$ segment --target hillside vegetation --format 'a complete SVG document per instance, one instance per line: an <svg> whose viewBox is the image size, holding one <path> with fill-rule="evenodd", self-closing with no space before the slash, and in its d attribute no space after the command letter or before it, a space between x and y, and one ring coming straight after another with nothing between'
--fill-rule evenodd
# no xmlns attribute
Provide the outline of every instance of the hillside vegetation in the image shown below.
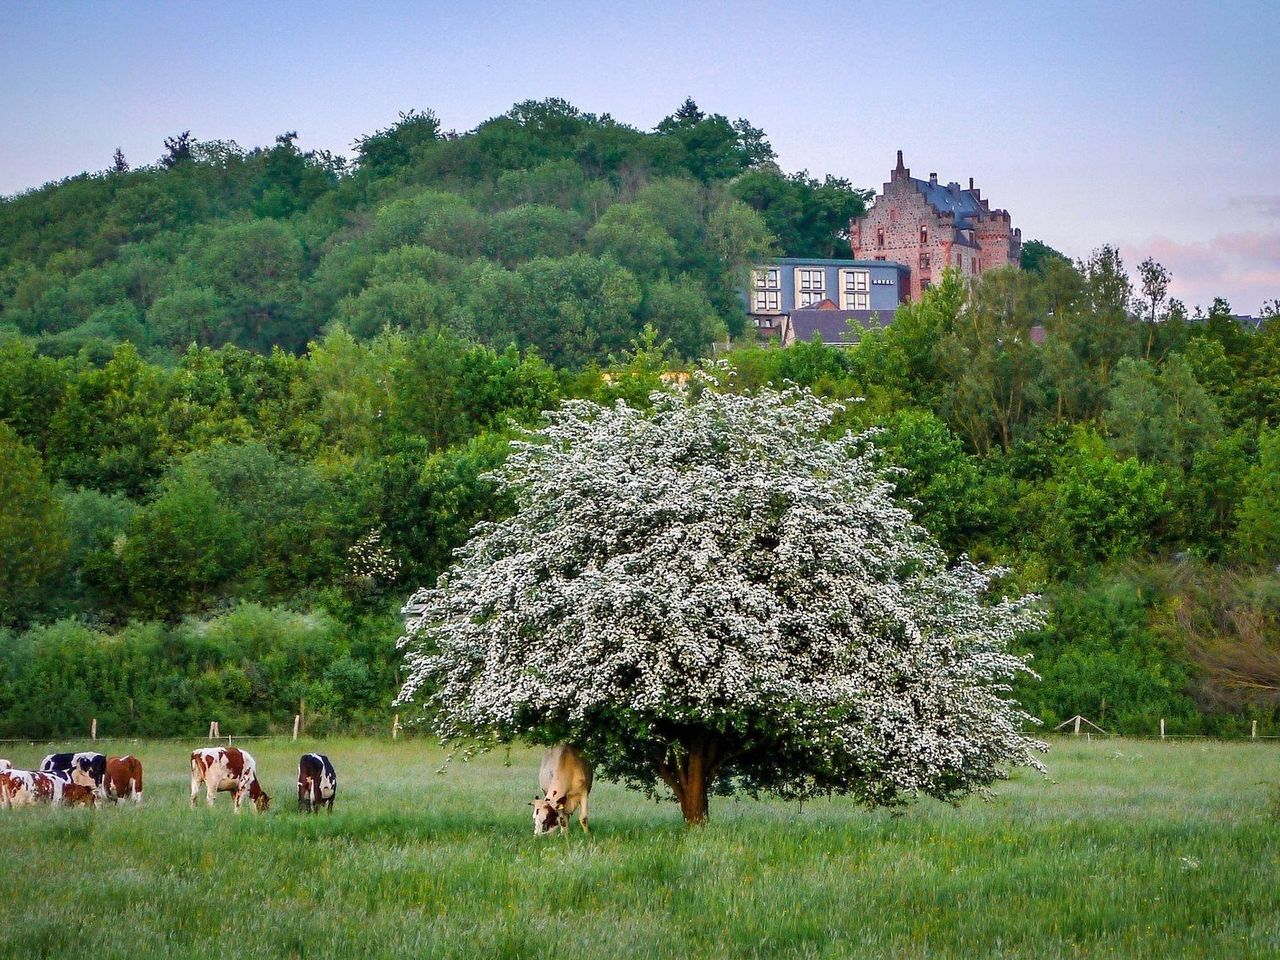
<svg viewBox="0 0 1280 960"><path fill-rule="evenodd" d="M67 735L95 716L110 732L193 733L219 718L223 731L260 732L289 723L304 701L314 731L387 722L397 678L398 605L414 586L433 583L474 524L504 512L484 475L504 458L511 431L568 397L644 404L664 374L717 352L737 390L792 381L849 404L840 428L873 428L919 518L951 552L1010 567L1008 590L1043 593L1049 626L1027 640L1043 679L1019 690L1030 710L1052 724L1079 712L1114 730L1242 732L1253 718L1275 733L1280 682L1280 320L1246 332L1224 302L1193 318L1154 284L1135 291L1113 248L1074 265L1043 244L1030 244L1025 271L990 271L971 292L952 276L851 350L805 343L784 351L753 344L738 296L749 263L765 254L843 255L848 218L868 197L843 181L780 172L762 130L684 105L650 133L552 101L522 104L464 135L443 130L431 112L413 112L357 143L353 160L298 149L291 133L261 150L174 136L156 165L81 175L0 202L0 693L0 736Z"/></svg>

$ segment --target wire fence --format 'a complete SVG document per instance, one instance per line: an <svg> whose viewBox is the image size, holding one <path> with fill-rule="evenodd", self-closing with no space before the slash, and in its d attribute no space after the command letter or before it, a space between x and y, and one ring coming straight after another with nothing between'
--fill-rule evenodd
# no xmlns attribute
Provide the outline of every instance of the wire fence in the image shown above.
<svg viewBox="0 0 1280 960"><path fill-rule="evenodd" d="M1246 734L1190 734L1165 732L1165 720L1161 720L1158 732L1144 733L1108 731L1083 716L1077 715L1044 732L1064 738L1080 737L1088 741L1123 739L1127 740L1172 741L1204 740L1226 742L1267 742L1280 740L1280 734L1259 734L1257 720L1252 722L1250 732ZM216 723L211 723L209 732L205 735L154 736L148 735L98 735L95 719L91 725L89 741L105 743L119 742L138 743L204 743L233 745L233 742L283 740L297 741L303 734L299 722L299 717L295 717L293 733L247 734L221 734ZM78 739L74 735L53 737L20 737L0 738L0 744L22 744L31 746L72 742ZM407 732L396 714L392 722L389 738L394 741Z"/></svg>

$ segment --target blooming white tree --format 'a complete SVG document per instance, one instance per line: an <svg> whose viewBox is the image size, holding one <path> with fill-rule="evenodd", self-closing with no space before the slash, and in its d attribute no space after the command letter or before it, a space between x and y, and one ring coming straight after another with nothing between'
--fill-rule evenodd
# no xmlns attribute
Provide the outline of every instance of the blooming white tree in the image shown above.
<svg viewBox="0 0 1280 960"><path fill-rule="evenodd" d="M417 701L444 742L488 746L520 736L539 742L570 741L582 748L601 774L651 792L669 786L690 824L706 820L709 792L769 790L793 798L840 791L870 804L893 804L923 793L951 800L1002 777L1013 764L1039 765L1032 752L1044 746L1022 732L1032 719L1010 698L1010 681L1027 666L1007 649L1011 638L1039 622L1031 598L989 600L994 574L963 559L953 564L892 497L893 483L866 435L828 439L838 409L801 389L734 395L704 373L687 392L655 394L649 411L572 400L547 416L546 426L519 439L496 479L514 498L516 513L501 522L480 525L435 588L417 591L407 607L405 703Z"/></svg>

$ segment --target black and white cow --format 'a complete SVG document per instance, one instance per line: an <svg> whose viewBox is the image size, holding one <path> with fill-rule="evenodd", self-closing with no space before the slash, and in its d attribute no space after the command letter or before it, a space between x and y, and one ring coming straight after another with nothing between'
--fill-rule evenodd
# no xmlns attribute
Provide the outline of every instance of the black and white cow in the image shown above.
<svg viewBox="0 0 1280 960"><path fill-rule="evenodd" d="M299 758L298 793L299 811L316 812L321 805L326 805L331 814L337 788L337 780L334 768L328 757L317 753L309 753Z"/></svg>
<svg viewBox="0 0 1280 960"><path fill-rule="evenodd" d="M104 778L106 770L106 755L94 752L78 752L76 753L57 753L48 755L43 759L39 768L41 772L61 774L69 778L71 782L92 788L104 797Z"/></svg>

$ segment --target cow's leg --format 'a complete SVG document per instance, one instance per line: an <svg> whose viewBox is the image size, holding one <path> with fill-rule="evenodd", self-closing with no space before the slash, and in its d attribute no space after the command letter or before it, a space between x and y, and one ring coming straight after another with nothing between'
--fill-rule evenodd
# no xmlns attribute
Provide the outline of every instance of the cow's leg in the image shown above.
<svg viewBox="0 0 1280 960"><path fill-rule="evenodd" d="M192 808L196 807L200 782L195 773L193 772L191 781L190 802Z"/></svg>
<svg viewBox="0 0 1280 960"><path fill-rule="evenodd" d="M131 779L130 782L130 788L132 792L135 806L141 805L143 796L141 784Z"/></svg>
<svg viewBox="0 0 1280 960"><path fill-rule="evenodd" d="M216 781L210 780L206 780L206 793L207 791L206 801L207 807L212 808L215 804L216 796L218 791Z"/></svg>
<svg viewBox="0 0 1280 960"><path fill-rule="evenodd" d="M588 801L585 794L582 798L579 814L579 818L581 827L584 832L590 833L588 822Z"/></svg>

